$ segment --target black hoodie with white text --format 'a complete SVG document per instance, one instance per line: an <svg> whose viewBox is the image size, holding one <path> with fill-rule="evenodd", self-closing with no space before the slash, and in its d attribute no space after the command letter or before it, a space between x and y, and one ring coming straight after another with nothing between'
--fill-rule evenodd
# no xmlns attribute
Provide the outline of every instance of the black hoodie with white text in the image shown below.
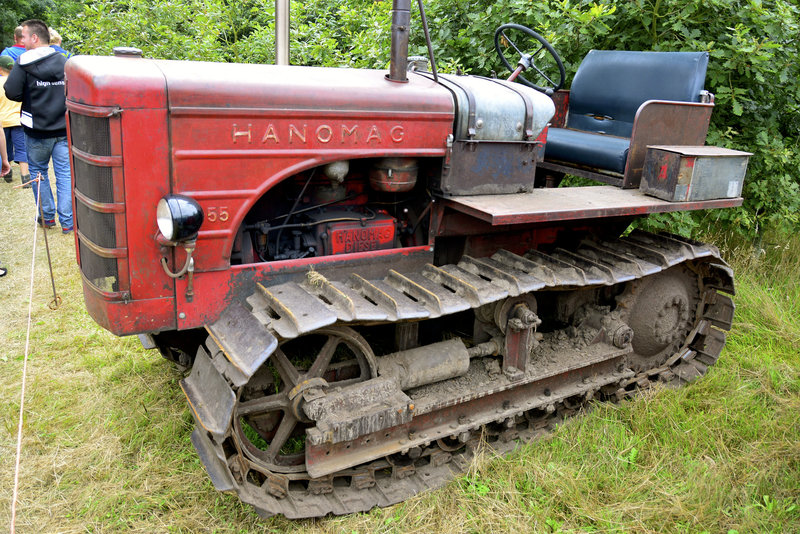
<svg viewBox="0 0 800 534"><path fill-rule="evenodd" d="M27 135L36 138L66 137L66 122L65 81L64 66L67 59L49 46L31 49L22 54L9 75L4 87L8 100L22 102L20 121Z"/></svg>

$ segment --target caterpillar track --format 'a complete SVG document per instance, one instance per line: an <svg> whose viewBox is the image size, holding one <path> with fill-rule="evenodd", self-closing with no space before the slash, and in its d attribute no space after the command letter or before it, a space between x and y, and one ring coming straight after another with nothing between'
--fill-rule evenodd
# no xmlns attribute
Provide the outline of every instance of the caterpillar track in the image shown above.
<svg viewBox="0 0 800 534"><path fill-rule="evenodd" d="M312 273L303 282L259 287L244 305L232 305L208 330L210 337L198 351L191 374L181 382L197 424L191 438L217 490L235 492L263 516L281 514L292 519L353 513L400 502L424 490L439 487L466 469L476 449L485 442L501 453L544 432L556 421L581 411L592 399L617 400L657 382L678 386L703 375L719 356L733 318L733 277L715 247L682 238L637 232L616 240L585 240L569 251L560 247L546 254L533 250L521 256L501 250L489 258L463 257L457 264L427 267L415 273L391 272L382 280L367 280L355 274L343 281L331 281Z"/></svg>

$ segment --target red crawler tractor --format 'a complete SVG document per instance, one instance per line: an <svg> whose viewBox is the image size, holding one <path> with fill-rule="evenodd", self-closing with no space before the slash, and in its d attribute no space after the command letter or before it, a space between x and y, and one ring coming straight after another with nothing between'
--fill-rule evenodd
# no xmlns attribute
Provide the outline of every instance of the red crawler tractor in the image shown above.
<svg viewBox="0 0 800 534"><path fill-rule="evenodd" d="M262 515L279 514L294 518L348 513L389 505L446 481L465 466L480 441L505 451L595 398L613 399L652 382L683 383L702 375L718 358L733 316L733 277L715 247L674 236L625 231L634 220L651 213L739 206L746 154L703 146L714 97L703 90L707 53L591 52L579 69L569 92L559 89L565 74L552 46L537 43L546 60L519 47L521 36L539 37L526 28L508 24L497 30L495 45L517 81L439 74L415 61L407 72L409 0L395 0L391 72L236 64L206 64L125 57L75 57L67 65L67 97L73 168L77 250L87 308L98 324L118 335L138 334L146 346L192 370L181 383L197 425L191 438L217 490L234 491ZM558 187L565 173L593 178L607 184L589 187ZM537 88L522 76L542 75L546 86ZM544 76L547 61L559 76ZM512 63L502 54L517 49Z"/></svg>

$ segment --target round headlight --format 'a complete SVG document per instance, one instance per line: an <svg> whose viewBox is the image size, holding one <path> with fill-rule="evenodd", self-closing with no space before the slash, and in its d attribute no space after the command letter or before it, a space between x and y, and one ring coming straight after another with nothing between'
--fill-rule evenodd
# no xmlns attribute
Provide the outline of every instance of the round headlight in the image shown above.
<svg viewBox="0 0 800 534"><path fill-rule="evenodd" d="M204 217L202 209L198 202L192 198L181 195L170 195L159 200L157 207L157 223L160 231L169 241L184 241L196 237Z"/></svg>

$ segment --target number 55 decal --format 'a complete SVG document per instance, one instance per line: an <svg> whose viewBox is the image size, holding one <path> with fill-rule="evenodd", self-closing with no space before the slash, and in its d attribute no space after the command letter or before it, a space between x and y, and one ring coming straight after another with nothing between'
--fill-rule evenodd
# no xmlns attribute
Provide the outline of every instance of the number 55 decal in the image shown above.
<svg viewBox="0 0 800 534"><path fill-rule="evenodd" d="M206 216L206 220L211 223L220 222L226 222L229 218L229 213L226 206L209 206Z"/></svg>

